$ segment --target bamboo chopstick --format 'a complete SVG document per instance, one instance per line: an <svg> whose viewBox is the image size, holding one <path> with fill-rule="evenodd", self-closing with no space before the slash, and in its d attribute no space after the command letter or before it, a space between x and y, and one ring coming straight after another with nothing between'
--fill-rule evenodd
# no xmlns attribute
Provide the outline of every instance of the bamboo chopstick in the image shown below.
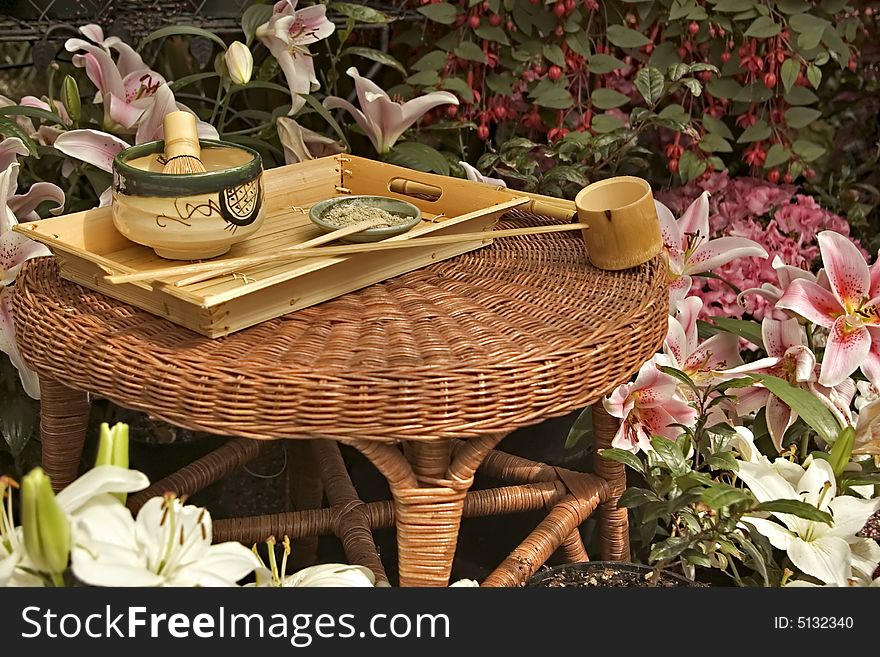
<svg viewBox="0 0 880 657"><path fill-rule="evenodd" d="M321 235L315 238L287 248L292 249L303 249L315 247L364 230L378 226L382 220L374 219L368 219ZM218 277L234 272L239 269L241 265L229 265L230 260L222 262L218 261L209 264L219 265L213 269L206 271L173 282L174 287L181 287Z"/></svg>
<svg viewBox="0 0 880 657"><path fill-rule="evenodd" d="M327 257L377 251L449 244L477 240L542 234L587 229L588 225L579 223L488 231L419 238L397 241L385 241L370 243L326 247L321 249L294 247L287 248L270 255L251 256L179 266L167 267L125 274L105 275L104 280L109 283L118 284L157 279L179 275L221 270L225 270L231 267L238 269L274 261L314 257Z"/></svg>

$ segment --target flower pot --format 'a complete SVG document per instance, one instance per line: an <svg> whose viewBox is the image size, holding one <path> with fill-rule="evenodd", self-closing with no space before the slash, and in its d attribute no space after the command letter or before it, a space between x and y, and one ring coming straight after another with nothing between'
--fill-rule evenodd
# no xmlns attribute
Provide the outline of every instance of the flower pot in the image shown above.
<svg viewBox="0 0 880 657"><path fill-rule="evenodd" d="M174 174L162 173L163 163L159 157L164 149L164 142L156 141L122 150L114 159L114 170L112 211L114 224L121 234L132 241L150 247L161 257L169 259L198 260L223 255L234 244L246 239L258 230L264 218L261 157L255 150L227 142L201 140L201 159L206 169L205 173Z"/></svg>
<svg viewBox="0 0 880 657"><path fill-rule="evenodd" d="M656 587L660 588L677 587L701 586L680 575L668 572L663 572L658 583L654 586L648 578L653 572L652 568L641 564L618 562L595 561L583 563L561 565L537 572L525 586L534 588L619 587L646 588Z"/></svg>

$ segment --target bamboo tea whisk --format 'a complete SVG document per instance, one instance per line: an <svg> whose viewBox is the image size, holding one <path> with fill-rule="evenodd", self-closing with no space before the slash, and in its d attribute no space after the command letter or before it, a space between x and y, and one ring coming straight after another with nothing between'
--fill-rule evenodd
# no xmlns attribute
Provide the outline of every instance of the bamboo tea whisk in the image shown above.
<svg viewBox="0 0 880 657"><path fill-rule="evenodd" d="M195 116L185 111L176 111L166 115L164 119L164 130L165 140L164 153L165 163L162 173L171 174L179 174L202 173L206 170L200 158L201 154Z"/></svg>

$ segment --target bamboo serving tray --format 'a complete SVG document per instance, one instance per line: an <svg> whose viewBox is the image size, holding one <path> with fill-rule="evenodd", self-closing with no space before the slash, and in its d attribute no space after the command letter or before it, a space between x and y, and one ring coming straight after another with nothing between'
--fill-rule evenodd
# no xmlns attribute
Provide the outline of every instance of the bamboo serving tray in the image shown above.
<svg viewBox="0 0 880 657"><path fill-rule="evenodd" d="M103 279L108 274L128 274L179 263L156 256L152 249L129 241L115 229L109 206L15 226L15 230L47 245L54 254L64 278L150 312L209 337L219 337L489 244L490 239L378 252L271 262L189 285L173 286L181 274L153 281L112 284ZM342 195L377 194L406 200L420 207L424 220L411 231L388 240L405 240L427 235L451 235L491 230L503 214L530 201L527 195L459 179L420 172L349 155L339 155L264 171L266 218L258 232L213 261L272 253L323 234L308 218L309 206L323 199ZM425 189L438 190L433 196L424 194ZM422 193L404 193L412 189Z"/></svg>

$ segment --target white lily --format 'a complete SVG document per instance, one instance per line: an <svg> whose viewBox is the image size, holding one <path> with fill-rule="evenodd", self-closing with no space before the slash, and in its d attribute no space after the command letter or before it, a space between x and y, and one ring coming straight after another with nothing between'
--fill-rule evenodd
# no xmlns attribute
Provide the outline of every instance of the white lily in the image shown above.
<svg viewBox="0 0 880 657"><path fill-rule="evenodd" d="M759 502L784 499L801 500L833 515L832 525L781 513L770 514L776 519L749 516L743 519L769 540L774 547L786 551L792 563L804 573L825 583L846 586L853 577L853 572L862 572L871 565L861 552L864 548L863 540L856 536L871 515L880 509L880 498L869 500L843 495L838 497L834 473L829 462L823 459L813 459L806 469L783 459L777 459L773 465L764 459L754 463L739 461L738 475L747 485Z"/></svg>
<svg viewBox="0 0 880 657"><path fill-rule="evenodd" d="M448 104L459 105L459 100L448 91L435 91L402 103L392 100L387 92L370 80L361 76L356 67L350 67L346 72L355 81L355 88L361 109L356 108L347 100L334 96L328 96L323 103L325 108L330 110L340 108L349 112L370 140L378 153L383 154L388 152L404 131L430 110L440 105Z"/></svg>
<svg viewBox="0 0 880 657"><path fill-rule="evenodd" d="M170 494L163 497L154 497L143 506L134 521L129 511L112 497L90 502L88 512L81 515L72 555L72 569L77 578L88 584L99 586L118 586L120 581L130 586L235 586L236 582L262 565L252 552L234 541L211 546L212 528L210 514L203 508L184 506L181 500Z"/></svg>
<svg viewBox="0 0 880 657"><path fill-rule="evenodd" d="M43 579L32 573L32 568L27 556L21 527L15 527L14 522L11 489L19 487L16 483L5 477L0 477L0 587L40 587L44 585Z"/></svg>
<svg viewBox="0 0 880 657"><path fill-rule="evenodd" d="M507 184L504 180L490 177L484 175L475 167L464 161L458 161L464 170L468 180L475 182L506 188Z"/></svg>
<svg viewBox="0 0 880 657"><path fill-rule="evenodd" d="M369 569L363 566L343 564L323 564L305 568L282 579L281 587L367 587L371 588L375 586L375 577Z"/></svg>

